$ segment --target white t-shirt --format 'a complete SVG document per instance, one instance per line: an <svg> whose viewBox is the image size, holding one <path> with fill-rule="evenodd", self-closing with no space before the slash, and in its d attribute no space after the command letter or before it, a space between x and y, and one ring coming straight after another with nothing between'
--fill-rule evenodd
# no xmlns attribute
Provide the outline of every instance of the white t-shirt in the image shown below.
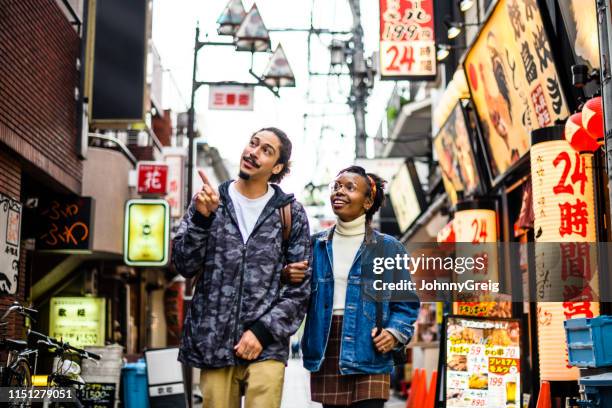
<svg viewBox="0 0 612 408"><path fill-rule="evenodd" d="M265 206L274 195L274 189L268 185L268 190L263 196L253 199L248 198L243 195L236 189L235 184L237 182L232 182L229 187L229 195L234 205L235 210L239 227L244 243L246 243L255 226L255 225Z"/></svg>

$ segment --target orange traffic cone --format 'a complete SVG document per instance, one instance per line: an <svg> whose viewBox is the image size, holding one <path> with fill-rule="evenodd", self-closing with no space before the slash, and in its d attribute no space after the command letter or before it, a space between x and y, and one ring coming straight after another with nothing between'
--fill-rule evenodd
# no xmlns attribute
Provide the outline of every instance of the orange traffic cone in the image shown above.
<svg viewBox="0 0 612 408"><path fill-rule="evenodd" d="M435 406L436 394L437 370L433 370L431 376L430 383L425 401L424 408L434 408Z"/></svg>
<svg viewBox="0 0 612 408"><path fill-rule="evenodd" d="M407 398L406 408L414 408L417 406L415 400L417 392L418 384L421 378L420 373L421 369L415 368L413 371L409 393L408 400Z"/></svg>
<svg viewBox="0 0 612 408"><path fill-rule="evenodd" d="M420 378L417 385L416 390L415 398L413 402L413 408L422 408L426 397L427 391L427 382L426 373L425 369L421 369L420 374Z"/></svg>
<svg viewBox="0 0 612 408"><path fill-rule="evenodd" d="M540 386L540 390L536 406L536 408L552 408L550 385L549 381L542 381Z"/></svg>

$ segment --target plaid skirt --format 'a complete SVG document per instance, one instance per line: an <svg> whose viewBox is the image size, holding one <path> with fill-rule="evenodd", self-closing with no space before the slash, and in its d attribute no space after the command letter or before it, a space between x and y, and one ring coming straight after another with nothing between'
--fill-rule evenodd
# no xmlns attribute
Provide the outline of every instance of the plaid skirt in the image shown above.
<svg viewBox="0 0 612 408"><path fill-rule="evenodd" d="M342 322L342 316L333 315L332 320L332 325L324 359L320 371L311 373L311 399L322 404L346 406L359 401L373 399L388 399L390 388L390 374L364 374L340 375L339 362Z"/></svg>

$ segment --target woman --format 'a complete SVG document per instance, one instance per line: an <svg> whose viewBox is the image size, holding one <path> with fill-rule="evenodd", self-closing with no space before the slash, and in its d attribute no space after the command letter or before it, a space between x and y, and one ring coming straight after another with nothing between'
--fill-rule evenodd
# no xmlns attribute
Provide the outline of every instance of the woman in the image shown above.
<svg viewBox="0 0 612 408"><path fill-rule="evenodd" d="M370 223L374 214L379 210L384 200L384 180L358 166L353 166L341 171L330 185L331 192L330 199L338 223L329 230L313 236L312 292L302 342L302 353L305 368L311 371L311 398L325 407L383 407L385 401L389 398L390 374L393 368L393 351L400 348L410 340L419 307L419 302L381 302L383 330L376 329L377 305L373 300L365 298L362 293L362 256L365 257L366 243L370 251L374 243L377 255L384 251L384 257L391 257L405 253L403 246L394 238L372 230ZM285 273L291 276L304 268L304 264L291 264L286 267Z"/></svg>

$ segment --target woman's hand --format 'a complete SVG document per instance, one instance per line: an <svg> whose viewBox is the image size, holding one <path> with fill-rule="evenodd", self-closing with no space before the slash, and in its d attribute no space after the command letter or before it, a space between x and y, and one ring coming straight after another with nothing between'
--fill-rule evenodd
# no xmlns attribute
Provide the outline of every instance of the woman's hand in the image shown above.
<svg viewBox="0 0 612 408"><path fill-rule="evenodd" d="M398 342L396 338L388 331L384 328L378 336L376 334L378 330L377 328L373 328L371 335L372 335L374 344L376 349L381 353L386 353L391 351L397 346Z"/></svg>
<svg viewBox="0 0 612 408"><path fill-rule="evenodd" d="M304 281L305 277L305 273L308 267L308 261L300 261L302 262L293 263L285 266L283 270L281 279L283 283L300 284Z"/></svg>

